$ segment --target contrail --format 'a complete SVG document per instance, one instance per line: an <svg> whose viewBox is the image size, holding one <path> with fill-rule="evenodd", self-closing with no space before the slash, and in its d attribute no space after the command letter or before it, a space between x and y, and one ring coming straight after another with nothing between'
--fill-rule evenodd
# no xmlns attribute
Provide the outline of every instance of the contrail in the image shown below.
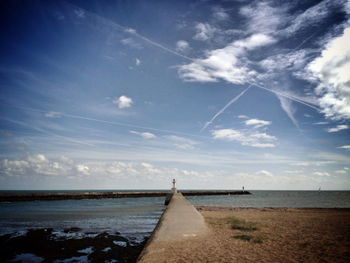
<svg viewBox="0 0 350 263"><path fill-rule="evenodd" d="M96 14L85 9L70 3L65 2L67 3L66 4L71 6L74 8L78 9L83 10L85 14L87 14L91 17L104 24L106 24L118 30L132 35L152 45L162 49L167 52L183 58L190 61L194 61L194 59L184 55L169 48L150 39L136 32L136 30L123 26L109 19L100 16Z"/></svg>
<svg viewBox="0 0 350 263"><path fill-rule="evenodd" d="M252 85L251 83L248 87L235 97L220 110L213 116L211 120L205 123L205 124L200 131L202 132L204 130L220 115L232 104L238 100L241 96L245 94L245 93Z"/></svg>
<svg viewBox="0 0 350 263"><path fill-rule="evenodd" d="M10 119L6 118L2 118L3 120L17 124L37 131L43 133L60 138L64 139L64 140L78 144L86 145L90 146L94 146L95 145L86 142L74 139L73 138L60 135L56 134L40 128L23 122Z"/></svg>
<svg viewBox="0 0 350 263"><path fill-rule="evenodd" d="M154 128L145 126L141 126L128 123L112 121L103 120L84 116L70 114L62 112L57 112L57 114L64 117L78 119L96 122L108 124L112 125L116 125L124 127L140 129L148 130L152 131L165 133L170 134L175 134L179 135L186 136L201 138L207 139L210 137L206 136L198 135L182 132L163 129ZM13 107L43 113L43 114L52 112L53 111L48 111L30 108L28 107L17 106L11 105Z"/></svg>
<svg viewBox="0 0 350 263"><path fill-rule="evenodd" d="M275 94L275 95L284 97L309 107L317 111L321 111L320 110L315 104L312 104L303 100L288 94L278 91L270 89L258 84L254 83L252 83L248 82L248 83L257 87L261 89L263 89L270 92Z"/></svg>

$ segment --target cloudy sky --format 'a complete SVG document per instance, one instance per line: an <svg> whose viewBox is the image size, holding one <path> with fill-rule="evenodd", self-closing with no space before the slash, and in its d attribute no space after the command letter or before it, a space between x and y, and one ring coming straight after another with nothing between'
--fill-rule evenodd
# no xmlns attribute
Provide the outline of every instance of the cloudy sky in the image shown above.
<svg viewBox="0 0 350 263"><path fill-rule="evenodd" d="M2 3L0 18L0 189L165 189L171 187L171 178L177 178L178 188L197 189L239 189L244 185L246 189L350 189L350 0L298 1L144 1L20 1L14 0Z"/></svg>

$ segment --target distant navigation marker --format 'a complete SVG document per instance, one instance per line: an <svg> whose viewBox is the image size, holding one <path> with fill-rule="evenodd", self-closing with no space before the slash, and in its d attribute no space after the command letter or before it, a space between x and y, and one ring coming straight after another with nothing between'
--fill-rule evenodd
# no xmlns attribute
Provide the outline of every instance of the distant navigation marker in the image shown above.
<svg viewBox="0 0 350 263"><path fill-rule="evenodd" d="M173 193L176 193L177 191L175 184L176 184L176 180L174 178L172 181L173 186L171 190L172 190Z"/></svg>

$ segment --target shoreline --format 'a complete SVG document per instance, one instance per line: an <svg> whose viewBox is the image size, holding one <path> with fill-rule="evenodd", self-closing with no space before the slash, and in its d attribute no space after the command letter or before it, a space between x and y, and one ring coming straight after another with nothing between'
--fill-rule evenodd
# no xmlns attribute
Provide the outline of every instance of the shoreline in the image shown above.
<svg viewBox="0 0 350 263"><path fill-rule="evenodd" d="M350 262L350 208L272 208L207 206L196 206L195 208L202 214L210 230L207 235L172 243L164 252L169 262L282 262ZM0 250L4 258L8 262L16 256L34 256L49 260L61 260L74 258L94 262L111 262L116 259L120 262L135 262L152 234L141 242L134 243L122 236L117 232L113 234L102 232L93 237L85 237L77 239L52 238L53 230L48 228L28 229L27 233L20 236L0 235ZM233 218L257 227L253 230L246 230L232 229L229 222ZM159 262L156 253L146 262ZM71 233L82 231L78 227L64 230Z"/></svg>

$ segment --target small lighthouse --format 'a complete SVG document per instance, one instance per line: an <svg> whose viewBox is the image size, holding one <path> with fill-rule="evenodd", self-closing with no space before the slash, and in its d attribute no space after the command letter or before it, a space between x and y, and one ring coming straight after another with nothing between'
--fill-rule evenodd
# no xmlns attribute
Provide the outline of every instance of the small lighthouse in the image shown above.
<svg viewBox="0 0 350 263"><path fill-rule="evenodd" d="M177 193L176 185L176 181L174 178L172 181L173 186L171 190L172 190L172 193Z"/></svg>

